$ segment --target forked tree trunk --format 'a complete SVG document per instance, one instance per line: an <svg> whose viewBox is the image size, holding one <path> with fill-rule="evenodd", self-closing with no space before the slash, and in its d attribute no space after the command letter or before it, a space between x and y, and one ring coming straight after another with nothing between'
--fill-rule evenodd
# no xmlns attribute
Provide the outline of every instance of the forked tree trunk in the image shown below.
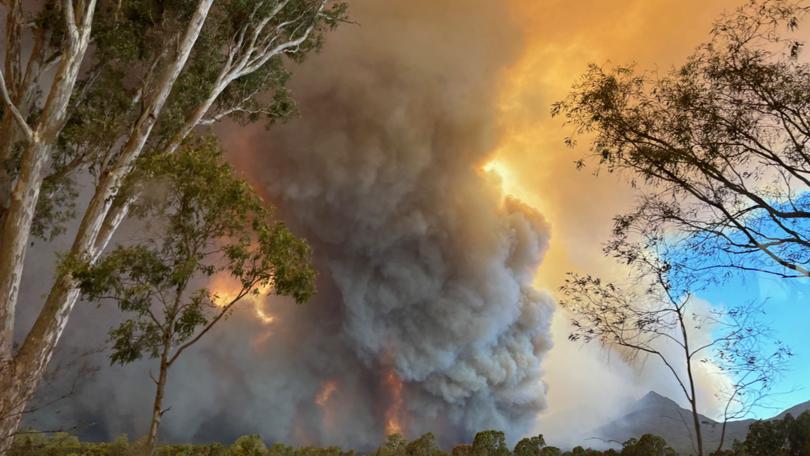
<svg viewBox="0 0 810 456"><path fill-rule="evenodd" d="M33 214L42 180L42 169L49 154L41 150L30 153L32 163L40 168L31 167L30 180L25 180L22 172L15 186L21 199L16 204L29 211L12 208L6 215L0 240L3 250L0 261L0 350L0 436L0 455L5 454L18 427L25 405L32 395L50 360L54 349L63 332L79 294L72 277L64 274L58 277L48 296L46 302L17 354L12 356L11 344L13 339L14 311ZM134 127L132 134L122 150L121 158L129 161L117 164L115 171L103 178L83 218L70 253L78 258L96 258L99 253L95 250L97 236L101 231L115 192L145 144L161 110L199 35L213 0L200 0L178 47L176 59L166 68L160 82L153 93L150 104ZM61 113L63 118L78 71L77 63L67 86L58 91L59 99L65 98ZM54 141L59 132L58 128L48 129L48 140ZM89 24L85 39L79 41L82 55L89 39ZM62 84L63 80L58 75L54 84ZM40 144L38 139L31 147ZM50 96L47 105L52 103Z"/></svg>
<svg viewBox="0 0 810 456"><path fill-rule="evenodd" d="M65 32L67 44L40 118L35 127L23 126L27 131L28 144L21 157L19 175L12 189L10 202L0 228L0 245L2 249L0 256L0 454L6 454L19 426L26 403L31 396L50 356L35 361L20 353L15 355L12 349L15 312L25 257L35 210L50 153L67 116L67 109L90 38L90 30L95 9L95 0L90 0L82 13L79 25L73 11L66 12L67 24ZM35 370L39 375L31 381L32 376L27 374ZM7 110L17 109L6 105Z"/></svg>
<svg viewBox="0 0 810 456"><path fill-rule="evenodd" d="M33 326L16 355L12 357L11 344L13 337L14 312L19 284L37 194L42 182L41 171L33 185L21 188L26 204L31 207L30 217L14 226L7 220L0 222L11 237L19 236L18 248L2 252L0 265L0 385L0 456L5 452L4 441L10 443L10 438L16 431L21 413L45 371L79 295L76 285L70 275L62 275L57 278ZM198 0L195 11L180 41L174 44L176 58L164 68L162 75L149 91L150 97L118 155L118 159L108 173L102 175L80 224L69 255L94 262L101 254L127 212L129 202L114 203L116 193L143 149L177 78L180 74L200 33L213 0ZM169 146L172 151L198 123L224 88L218 86L211 95L187 120L187 124ZM309 27L301 36L277 47L264 57L261 64L274 55L282 53L306 40L313 27ZM20 410L4 418L3 409ZM320 13L327 1L323 0L316 14ZM35 154L35 157L47 157L48 154ZM6 247L4 239L0 238L4 251ZM5 218L10 218L12 211L7 211ZM154 425L156 435L159 416ZM54 131L54 140L59 132ZM162 386L159 394L162 400ZM89 35L89 22L86 26Z"/></svg>

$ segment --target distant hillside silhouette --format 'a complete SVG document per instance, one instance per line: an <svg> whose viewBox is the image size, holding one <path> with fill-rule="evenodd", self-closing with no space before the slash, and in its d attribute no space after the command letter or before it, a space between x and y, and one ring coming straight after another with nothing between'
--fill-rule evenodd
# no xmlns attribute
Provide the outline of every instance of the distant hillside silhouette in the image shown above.
<svg viewBox="0 0 810 456"><path fill-rule="evenodd" d="M632 438L648 433L663 437L672 448L685 455L694 454L690 411L681 407L673 400L651 391L635 403L626 415L594 431L594 435L612 443L620 443ZM719 443L722 423L701 415L704 444L707 452L714 451ZM735 440L745 441L749 426L757 420L748 419L737 421L730 421L727 426L724 447L728 449ZM810 400L794 406L769 419L780 419L789 413L795 417L805 411L810 410Z"/></svg>

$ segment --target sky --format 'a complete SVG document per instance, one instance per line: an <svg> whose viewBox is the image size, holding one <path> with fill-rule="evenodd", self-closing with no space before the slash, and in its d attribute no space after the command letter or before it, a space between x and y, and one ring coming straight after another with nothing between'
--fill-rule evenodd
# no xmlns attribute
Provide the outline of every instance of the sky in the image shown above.
<svg viewBox="0 0 810 456"><path fill-rule="evenodd" d="M593 169L576 170L572 162L586 152L587 141L580 141L581 147L571 150L563 145L563 139L572 132L550 117L548 110L551 103L562 98L588 63L635 64L638 69L663 72L683 61L707 36L713 20L721 13L740 4L736 1L708 1L553 1L512 3L526 39L520 57L503 75L500 91L500 118L505 131L488 167L502 176L505 191L516 195L539 209L547 219L551 228L550 248L536 278L541 286L555 291L566 271L590 272L605 277L621 278L624 272L601 254L601 245L609 236L612 217L631 206L634 194L631 188L614 175L594 176ZM774 390L784 392L768 402L771 407L757 410L758 416L770 416L775 410L810 399L807 380L810 376L810 332L805 329L810 317L810 306L806 305L809 287L800 281L783 281L750 273L701 293L700 297L714 305L731 305L744 299L767 299L768 319L776 332L796 353L791 369ZM593 397L581 392L588 389L597 395L605 379L598 375L590 383L586 377L578 379L580 388L563 387L570 379L571 359L579 359L581 369L597 369L606 355L592 352L592 348L573 348L567 340L566 315L558 309L552 329L555 346L545 363L549 388L549 418L552 423L568 409L576 410ZM619 362L614 361L607 368L619 372L618 377L639 382L632 389L666 388L666 380L627 376Z"/></svg>

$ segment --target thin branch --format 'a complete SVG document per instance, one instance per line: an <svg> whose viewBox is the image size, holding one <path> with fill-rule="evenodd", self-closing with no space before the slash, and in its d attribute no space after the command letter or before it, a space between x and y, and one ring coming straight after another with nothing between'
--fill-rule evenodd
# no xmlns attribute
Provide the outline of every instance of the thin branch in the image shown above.
<svg viewBox="0 0 810 456"><path fill-rule="evenodd" d="M7 107L11 112L16 122L22 131L27 141L32 142L35 140L33 131L18 108L11 99L2 70L0 70L0 92L2 92L3 99Z"/></svg>

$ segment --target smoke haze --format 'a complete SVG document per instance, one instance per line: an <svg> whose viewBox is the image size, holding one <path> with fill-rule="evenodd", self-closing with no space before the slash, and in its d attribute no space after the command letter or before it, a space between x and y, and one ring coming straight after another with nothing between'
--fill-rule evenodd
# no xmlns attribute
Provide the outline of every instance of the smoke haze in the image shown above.
<svg viewBox="0 0 810 456"><path fill-rule="evenodd" d="M275 318L269 325L244 308L183 359L170 373L167 405L172 405L160 431L167 441L229 440L240 434L256 432L268 440L369 449L379 444L385 434L398 431L412 437L432 430L445 446L469 439L478 429L506 429L513 440L529 432L546 401L540 361L551 347L549 328L554 306L551 298L531 285L547 247L549 227L539 212L502 193L498 177L481 170L501 135L495 104L499 77L517 56L523 39L508 10L491 2L475 1L460 11L452 2L417 1L395 3L370 1L351 2L354 21L331 36L321 54L297 69L293 89L302 116L274 129L223 127L224 144L235 164L283 214L293 228L312 243L320 276L318 297L301 307L279 298L253 304ZM62 413L39 415L34 422L40 429L66 422L90 423L83 433L104 438L123 432L143 433L152 391L148 377L149 361L125 368L104 368L62 407ZM85 303L73 318L63 347L100 346L116 312Z"/></svg>
<svg viewBox="0 0 810 456"><path fill-rule="evenodd" d="M360 25L334 38L323 55L303 67L294 87L302 116L284 126L227 141L237 164L283 209L289 221L313 243L324 279L334 286L334 293L323 292L311 304L312 308L332 307L340 320L339 333L322 335L331 341L340 339L372 378L390 369L405 383L401 426L413 435L443 427L445 438L462 439L483 428L510 429L515 437L528 430L545 403L545 388L540 379L540 360L550 346L549 326L553 308L551 298L530 286L547 244L548 230L542 217L527 205L502 196L497 179L481 170L498 137L495 105L497 79L511 60L510 49L520 42L520 35L511 36L508 13L488 2L476 2L465 15L448 4L359 2L352 4ZM387 391L364 397L371 404L385 404Z"/></svg>
<svg viewBox="0 0 810 456"><path fill-rule="evenodd" d="M698 42L721 5L704 8L705 2L626 2L621 9L603 2L517 1L406 1L352 0L349 8L353 21L327 37L323 51L295 69L292 88L301 116L271 129L225 125L219 130L230 159L267 199L277 205L293 229L312 243L320 276L318 297L301 306L276 298L247 303L180 360L170 373L166 405L172 407L160 425L166 441L229 441L241 434L258 433L267 440L368 449L377 446L387 432L399 430L412 437L430 430L447 448L486 428L504 429L511 441L530 432L543 432L552 443L615 418L629 399L653 388L676 399L668 378L649 367L643 377L616 356L608 363L598 347L567 344L566 315L554 312L553 299L533 285L538 272L542 285L552 288L565 270L582 270L610 276L616 271L600 254L600 243L609 235L609 218L632 201L631 193L611 179L594 179L587 173L576 173L561 141L566 132L546 116L549 103L561 97L587 62L634 55L643 62L674 61ZM106 367L83 383L79 393L32 417L28 423L45 430L77 425L80 434L105 440L121 433L144 434L153 393L148 360L124 368ZM121 316L112 308L85 303L76 308L57 356L67 360L73 351L102 346L109 326ZM38 245L29 257L21 302L39 302L52 273L52 248ZM36 309L21 305L19 320L30 323ZM256 308L274 317L272 324L255 317ZM494 156L503 167L483 171ZM106 365L103 353L92 358Z"/></svg>

